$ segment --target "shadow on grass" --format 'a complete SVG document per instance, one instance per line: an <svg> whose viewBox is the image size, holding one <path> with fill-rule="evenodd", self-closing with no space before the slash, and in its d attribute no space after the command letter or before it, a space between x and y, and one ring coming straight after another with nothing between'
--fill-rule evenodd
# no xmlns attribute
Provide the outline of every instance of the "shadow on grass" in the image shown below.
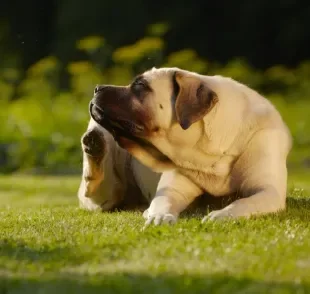
<svg viewBox="0 0 310 294"><path fill-rule="evenodd" d="M36 262L57 261L64 259L65 256L66 261L71 260L75 261L75 263L81 262L84 260L78 260L77 256L72 253L72 249L68 248L55 247L49 248L46 244L40 248L32 248L28 246L25 242L17 240L12 240L4 239L0 241L0 254L1 258L5 258L20 261Z"/></svg>
<svg viewBox="0 0 310 294"><path fill-rule="evenodd" d="M302 197L296 198L288 197L287 202L287 204L288 208L293 209L300 209L300 208L309 210L310 213L310 197Z"/></svg>
<svg viewBox="0 0 310 294"><path fill-rule="evenodd" d="M27 264L35 265L44 268L48 268L52 267L57 269L63 265L68 266L78 266L94 258L94 254L98 254L98 258L108 261L112 261L116 260L121 256L127 259L130 254L130 241L120 241L120 243L108 242L99 243L95 246L90 247L90 250L85 250L85 246L81 252L79 246L79 245L65 246L63 247L55 245L51 247L47 244L42 245L38 248L31 248L26 242L15 240L0 240L0 278L1 276L1 264L12 261L16 263L23 262Z"/></svg>
<svg viewBox="0 0 310 294"><path fill-rule="evenodd" d="M206 198L203 196L198 199L187 209L181 214L180 218L190 219L194 217L201 218L208 214L210 211L224 208L235 200L237 200L233 198L221 197L210 197ZM299 220L303 222L310 222L310 197L304 196L300 196L298 197L288 197L286 210L277 214L281 218L294 218ZM270 215L270 217L274 217L274 215Z"/></svg>
<svg viewBox="0 0 310 294"><path fill-rule="evenodd" d="M156 276L137 274L123 273L108 275L104 274L92 276L60 274L56 276L43 276L35 278L27 278L23 277L17 278L0 278L0 294L19 293L27 294L44 293L50 294L75 293L132 293L136 294L141 293L234 293L309 293L310 289L310 285L301 283L300 284L288 283L268 282L245 278L237 278L223 274L210 276L185 275L176 275L164 274Z"/></svg>
<svg viewBox="0 0 310 294"><path fill-rule="evenodd" d="M288 217L293 218L298 218L300 221L310 223L310 197L303 197L293 198L289 197L287 200L287 212L283 212L286 213Z"/></svg>

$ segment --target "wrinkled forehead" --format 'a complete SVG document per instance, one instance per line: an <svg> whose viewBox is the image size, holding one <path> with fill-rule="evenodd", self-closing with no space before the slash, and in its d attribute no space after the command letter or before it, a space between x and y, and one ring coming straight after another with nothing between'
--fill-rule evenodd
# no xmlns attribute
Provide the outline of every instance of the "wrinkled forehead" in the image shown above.
<svg viewBox="0 0 310 294"><path fill-rule="evenodd" d="M161 86L171 85L171 82L174 74L177 69L175 68L160 68L158 69L154 67L153 68L147 71L142 74L143 77L152 87Z"/></svg>

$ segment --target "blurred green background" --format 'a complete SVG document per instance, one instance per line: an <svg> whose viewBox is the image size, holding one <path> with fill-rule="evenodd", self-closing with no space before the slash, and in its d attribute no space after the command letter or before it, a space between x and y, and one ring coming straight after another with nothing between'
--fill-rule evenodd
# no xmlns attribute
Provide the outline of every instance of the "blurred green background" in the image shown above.
<svg viewBox="0 0 310 294"><path fill-rule="evenodd" d="M87 107L96 83L128 84L137 73L154 66L175 66L205 74L218 74L230 76L261 92L277 106L291 130L294 140L294 147L289 159L289 169L310 171L310 5L308 1L281 0L186 1L96 0L33 0L25 1L12 0L0 2L0 173L20 172L65 174L70 173L79 173L81 169L80 137L86 128L89 117Z"/></svg>

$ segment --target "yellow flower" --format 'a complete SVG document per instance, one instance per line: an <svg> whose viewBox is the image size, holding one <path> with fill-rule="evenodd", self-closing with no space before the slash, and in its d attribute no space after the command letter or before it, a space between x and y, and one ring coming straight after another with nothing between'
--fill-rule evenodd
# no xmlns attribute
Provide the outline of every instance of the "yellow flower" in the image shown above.
<svg viewBox="0 0 310 294"><path fill-rule="evenodd" d="M77 44L77 48L81 50L88 51L94 51L98 49L100 47L104 45L104 38L99 36L89 36L78 41Z"/></svg>
<svg viewBox="0 0 310 294"><path fill-rule="evenodd" d="M147 30L148 34L152 35L153 36L163 36L169 29L169 25L166 23L157 23L150 25Z"/></svg>
<svg viewBox="0 0 310 294"><path fill-rule="evenodd" d="M29 68L28 73L31 75L40 75L45 74L49 72L53 71L57 69L59 65L59 62L56 57L52 56L50 56L40 60Z"/></svg>
<svg viewBox="0 0 310 294"><path fill-rule="evenodd" d="M79 61L77 62L71 62L68 66L67 68L69 73L73 75L80 74L82 74L90 71L92 68L93 67L91 63L86 61Z"/></svg>
<svg viewBox="0 0 310 294"><path fill-rule="evenodd" d="M117 62L132 64L136 62L143 57L153 52L162 50L164 43L160 38L152 37L147 37L138 41L134 44L126 46L120 48L115 50L113 54L113 59L116 63Z"/></svg>

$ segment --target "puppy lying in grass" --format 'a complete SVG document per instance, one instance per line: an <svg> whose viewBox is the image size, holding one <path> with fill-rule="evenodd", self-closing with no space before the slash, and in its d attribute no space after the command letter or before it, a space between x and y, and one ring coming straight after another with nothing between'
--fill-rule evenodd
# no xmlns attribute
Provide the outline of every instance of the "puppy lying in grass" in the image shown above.
<svg viewBox="0 0 310 294"><path fill-rule="evenodd" d="M103 156L103 151L90 155L87 148L87 134L83 137L84 155L83 177L79 194L80 199L84 206L98 205L103 209L109 209L117 199L125 199L126 191L138 188L142 195L135 191L133 198L145 199L151 204L144 214L147 224L173 223L184 210L201 194L208 193L216 197L232 197L237 199L222 209L213 211L203 219L217 219L241 217L276 212L285 208L286 198L287 176L286 159L291 147L291 136L279 113L269 101L250 88L229 78L218 76L205 76L176 68L154 68L138 76L130 85L121 87L109 85L97 86L90 107L91 120L89 132L96 126L101 127L108 144L103 144L108 156ZM103 203L98 199L105 194Z"/></svg>

